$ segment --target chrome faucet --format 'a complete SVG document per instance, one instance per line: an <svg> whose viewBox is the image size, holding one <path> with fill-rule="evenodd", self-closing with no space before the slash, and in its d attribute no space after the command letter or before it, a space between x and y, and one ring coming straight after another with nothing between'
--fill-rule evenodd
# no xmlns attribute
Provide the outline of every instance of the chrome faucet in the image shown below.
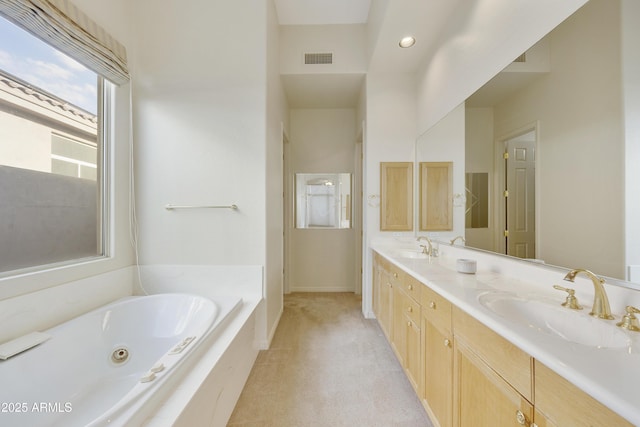
<svg viewBox="0 0 640 427"><path fill-rule="evenodd" d="M566 274L564 279L573 283L577 274L582 273L591 279L594 286L594 300L592 310L589 314L602 319L615 319L611 314L609 302L603 285L606 281L604 279L597 276L589 270L581 269L575 269Z"/></svg>
<svg viewBox="0 0 640 427"><path fill-rule="evenodd" d="M431 240L426 236L418 236L416 240L419 242L424 239L427 242L428 246L428 250L426 246L422 245L420 245L423 249L423 253L427 254L430 258L433 254L433 246Z"/></svg>
<svg viewBox="0 0 640 427"><path fill-rule="evenodd" d="M454 245L455 242L459 239L464 243L466 243L466 241L464 237L460 235L456 237L451 240L450 241L450 245Z"/></svg>

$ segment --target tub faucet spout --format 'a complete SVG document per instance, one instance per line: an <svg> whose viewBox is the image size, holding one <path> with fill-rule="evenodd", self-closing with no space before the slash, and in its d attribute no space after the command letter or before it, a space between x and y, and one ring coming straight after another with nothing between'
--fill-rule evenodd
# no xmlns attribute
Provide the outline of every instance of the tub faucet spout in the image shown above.
<svg viewBox="0 0 640 427"><path fill-rule="evenodd" d="M593 283L594 289L594 300L592 310L589 314L602 319L615 319L611 314L609 302L603 285L606 281L602 278L597 276L589 270L581 269L575 269L566 274L564 280L574 282L576 276L581 273L589 277Z"/></svg>

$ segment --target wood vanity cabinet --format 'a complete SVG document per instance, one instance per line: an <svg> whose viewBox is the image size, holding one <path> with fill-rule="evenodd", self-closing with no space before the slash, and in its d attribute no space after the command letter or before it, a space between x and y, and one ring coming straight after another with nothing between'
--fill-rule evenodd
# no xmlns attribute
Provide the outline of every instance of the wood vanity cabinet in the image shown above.
<svg viewBox="0 0 640 427"><path fill-rule="evenodd" d="M374 272L373 285L374 311L406 374L436 427L483 427L510 426L549 427L582 426L605 427L616 426L625 427L631 424L471 316L452 304L429 287L374 252Z"/></svg>
<svg viewBox="0 0 640 427"><path fill-rule="evenodd" d="M533 394L533 359L528 355L464 312L453 307L453 328L455 332L453 388L454 397L453 426L462 427L470 425L485 426L529 425L534 421Z"/></svg>
<svg viewBox="0 0 640 427"><path fill-rule="evenodd" d="M607 427L614 426L618 427L633 426L631 424L588 395L541 363L536 360L535 365L535 393L536 415L535 423L539 427L584 426L601 427Z"/></svg>
<svg viewBox="0 0 640 427"><path fill-rule="evenodd" d="M420 394L422 385L421 376L422 369L421 364L421 341L420 318L421 308L419 302L422 285L410 276L405 274L403 282L394 288L394 296L395 300L394 309L394 335L395 347L398 357L401 362L406 374L416 393Z"/></svg>
<svg viewBox="0 0 640 427"><path fill-rule="evenodd" d="M421 388L421 348L419 291L424 286L374 252L374 278L373 282L374 312L382 329L391 345L406 374L418 394Z"/></svg>
<svg viewBox="0 0 640 427"><path fill-rule="evenodd" d="M374 252L373 255L372 278L372 308L375 315L378 320L380 316L381 299L381 286L383 282L384 269L382 265L384 260L378 253Z"/></svg>
<svg viewBox="0 0 640 427"><path fill-rule="evenodd" d="M427 412L436 426L447 427L452 426L453 396L453 345L452 320L451 316L452 310L451 303L426 286L423 286L421 296L422 311L421 320L423 380L423 391L420 397Z"/></svg>
<svg viewBox="0 0 640 427"><path fill-rule="evenodd" d="M432 231L453 230L453 162L420 162L419 167L419 229L422 231Z"/></svg>
<svg viewBox="0 0 640 427"><path fill-rule="evenodd" d="M406 345L406 337L407 333L406 331L404 307L405 303L400 287L398 286L393 288L393 312L392 316L393 332L392 347L403 369L405 365Z"/></svg>
<svg viewBox="0 0 640 427"><path fill-rule="evenodd" d="M380 230L385 231L408 231L413 230L413 162L380 162Z"/></svg>
<svg viewBox="0 0 640 427"><path fill-rule="evenodd" d="M383 258L377 254L374 255L374 287L373 291L374 297L374 302L373 309L380 325L389 342L393 342L392 314L393 312L393 290L394 282L398 282L399 274L395 266L392 274L391 270L391 265Z"/></svg>

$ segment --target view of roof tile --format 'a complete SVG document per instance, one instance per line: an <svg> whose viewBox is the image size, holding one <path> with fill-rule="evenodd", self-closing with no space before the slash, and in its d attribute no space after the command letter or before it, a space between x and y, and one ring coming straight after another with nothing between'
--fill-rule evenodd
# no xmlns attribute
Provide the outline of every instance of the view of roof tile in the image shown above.
<svg viewBox="0 0 640 427"><path fill-rule="evenodd" d="M23 99L29 98L30 101L38 103L45 108L52 107L58 109L61 114L69 113L81 119L94 124L97 124L97 116L54 95L32 85L19 78L8 73L0 69L0 91L3 85L8 88L13 95L22 97ZM22 92L22 96L18 92Z"/></svg>

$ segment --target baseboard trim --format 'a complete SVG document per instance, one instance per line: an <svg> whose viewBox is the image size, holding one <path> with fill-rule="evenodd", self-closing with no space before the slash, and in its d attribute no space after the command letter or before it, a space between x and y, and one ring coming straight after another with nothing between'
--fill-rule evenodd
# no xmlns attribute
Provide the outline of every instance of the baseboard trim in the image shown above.
<svg viewBox="0 0 640 427"><path fill-rule="evenodd" d="M330 286L326 287L320 286L300 286L298 287L294 287L290 288L290 292L309 292L307 293L316 292L314 293L323 292L355 292L355 289L352 285L351 287L347 286Z"/></svg>

